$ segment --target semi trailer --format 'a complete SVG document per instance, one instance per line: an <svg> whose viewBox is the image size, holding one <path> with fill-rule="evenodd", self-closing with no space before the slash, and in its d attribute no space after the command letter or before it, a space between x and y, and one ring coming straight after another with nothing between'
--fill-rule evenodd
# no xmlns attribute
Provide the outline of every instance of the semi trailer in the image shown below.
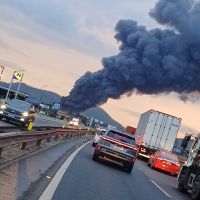
<svg viewBox="0 0 200 200"><path fill-rule="evenodd" d="M174 144L176 138L178 133L181 122L181 118L168 114L151 109L145 113L141 114L135 135L137 145L139 146L139 152L138 156L143 157L148 159L154 152L160 149L169 150L167 151L172 151Z"/></svg>

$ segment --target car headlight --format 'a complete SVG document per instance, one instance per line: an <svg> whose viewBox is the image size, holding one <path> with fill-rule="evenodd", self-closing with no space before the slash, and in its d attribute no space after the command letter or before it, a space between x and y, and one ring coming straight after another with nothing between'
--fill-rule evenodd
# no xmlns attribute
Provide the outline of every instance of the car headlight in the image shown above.
<svg viewBox="0 0 200 200"><path fill-rule="evenodd" d="M0 108L5 109L6 107L6 105L4 104L0 106L2 107Z"/></svg>
<svg viewBox="0 0 200 200"><path fill-rule="evenodd" d="M28 112L24 112L23 115L25 117L29 116L28 115Z"/></svg>

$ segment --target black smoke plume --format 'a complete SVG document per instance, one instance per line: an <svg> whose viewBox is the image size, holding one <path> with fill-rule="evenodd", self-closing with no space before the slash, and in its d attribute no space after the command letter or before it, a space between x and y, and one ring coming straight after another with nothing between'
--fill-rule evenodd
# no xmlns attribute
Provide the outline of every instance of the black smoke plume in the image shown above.
<svg viewBox="0 0 200 200"><path fill-rule="evenodd" d="M136 21L128 20L120 20L115 27L116 32L115 39L121 43L119 55L117 55L102 59L103 68L95 73L88 72L76 81L74 88L71 91L69 96L62 98L62 103L65 109L76 111L82 111L94 106L103 104L110 98L117 99L124 94L129 94L134 92L148 94L156 94L174 92L184 94L184 100L187 99L185 95L194 92L200 92L200 2L189 0L160 0L150 12L150 16L154 18L159 23L167 27L167 29L156 29L148 30L143 26L138 25Z"/></svg>

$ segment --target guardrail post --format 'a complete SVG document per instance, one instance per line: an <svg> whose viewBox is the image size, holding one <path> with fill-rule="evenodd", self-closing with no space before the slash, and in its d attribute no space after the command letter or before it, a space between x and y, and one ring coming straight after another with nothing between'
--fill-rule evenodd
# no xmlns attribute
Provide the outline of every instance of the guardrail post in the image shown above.
<svg viewBox="0 0 200 200"><path fill-rule="evenodd" d="M65 140L69 139L68 138L68 134L65 134Z"/></svg>
<svg viewBox="0 0 200 200"><path fill-rule="evenodd" d="M36 145L36 146L40 147L42 140L43 139L38 139Z"/></svg>
<svg viewBox="0 0 200 200"><path fill-rule="evenodd" d="M47 137L47 142L50 143L51 139L51 135L50 137Z"/></svg>
<svg viewBox="0 0 200 200"><path fill-rule="evenodd" d="M58 135L56 135L54 139L55 139L56 142L58 139Z"/></svg>
<svg viewBox="0 0 200 200"><path fill-rule="evenodd" d="M60 140L64 140L64 135L60 135Z"/></svg>
<svg viewBox="0 0 200 200"><path fill-rule="evenodd" d="M20 148L21 150L25 150L27 145L27 142L24 142L20 144Z"/></svg>
<svg viewBox="0 0 200 200"><path fill-rule="evenodd" d="M1 155L3 151L3 147L1 147L0 150L0 157L1 159Z"/></svg>

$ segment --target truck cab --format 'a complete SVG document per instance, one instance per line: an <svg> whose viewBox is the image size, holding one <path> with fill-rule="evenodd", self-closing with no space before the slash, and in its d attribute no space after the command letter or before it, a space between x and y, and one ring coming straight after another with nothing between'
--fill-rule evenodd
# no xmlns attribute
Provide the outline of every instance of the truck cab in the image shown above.
<svg viewBox="0 0 200 200"><path fill-rule="evenodd" d="M178 187L179 191L184 192L188 192L186 191L191 190L192 192L191 196L192 200L199 200L200 198L200 133L195 139L191 147L190 152L188 158L186 162L183 166L179 173L178 178Z"/></svg>

